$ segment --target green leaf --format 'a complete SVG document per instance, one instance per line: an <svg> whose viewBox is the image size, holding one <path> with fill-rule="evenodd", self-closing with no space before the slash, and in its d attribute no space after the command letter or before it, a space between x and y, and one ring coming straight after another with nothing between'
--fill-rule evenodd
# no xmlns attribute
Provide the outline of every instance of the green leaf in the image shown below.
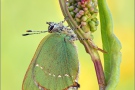
<svg viewBox="0 0 135 90"><path fill-rule="evenodd" d="M121 51L120 53L121 48L121 44L120 42L113 32L113 22L111 14L106 2L106 0L98 0L98 4L100 17L101 29L102 40L103 44L103 49L108 52L105 54L104 55L104 70L105 74L106 82L107 85L105 90L115 90L116 87L119 81L120 68L121 56Z"/></svg>

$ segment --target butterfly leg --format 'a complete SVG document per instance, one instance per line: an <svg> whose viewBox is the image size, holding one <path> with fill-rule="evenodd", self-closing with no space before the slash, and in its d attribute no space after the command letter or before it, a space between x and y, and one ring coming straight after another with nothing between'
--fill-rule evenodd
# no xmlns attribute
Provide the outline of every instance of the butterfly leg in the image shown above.
<svg viewBox="0 0 135 90"><path fill-rule="evenodd" d="M70 18L68 17L70 16L67 16L63 19L65 20L61 22L63 23Z"/></svg>
<svg viewBox="0 0 135 90"><path fill-rule="evenodd" d="M97 50L98 50L104 53L108 53L107 52L100 48L96 45L94 43L92 40L88 39L88 41L90 44L90 46Z"/></svg>

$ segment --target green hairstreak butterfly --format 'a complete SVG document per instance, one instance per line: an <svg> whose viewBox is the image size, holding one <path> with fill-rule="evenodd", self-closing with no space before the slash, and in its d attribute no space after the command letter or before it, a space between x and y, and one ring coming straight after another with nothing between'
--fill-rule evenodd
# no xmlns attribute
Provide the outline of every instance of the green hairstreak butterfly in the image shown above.
<svg viewBox="0 0 135 90"><path fill-rule="evenodd" d="M63 23L64 21L57 23L51 22L47 22L48 25L49 23L48 31L50 34L44 37L40 44L39 45L31 62L28 68L23 81L22 90L77 90L79 86L79 85L77 82L79 70L79 64L77 52L76 48L73 41L75 41L77 38L76 34L74 34L73 30L68 27L63 25ZM22 35L24 36L33 34L37 34L47 32L45 31L40 31L35 33L33 30L28 30L29 33L25 34ZM34 33L30 33L33 32L34 32Z"/></svg>

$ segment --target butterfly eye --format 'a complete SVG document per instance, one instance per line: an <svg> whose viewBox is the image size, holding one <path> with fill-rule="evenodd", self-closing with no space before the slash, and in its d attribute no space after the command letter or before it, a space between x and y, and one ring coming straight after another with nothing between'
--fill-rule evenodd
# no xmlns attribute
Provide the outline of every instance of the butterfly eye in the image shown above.
<svg viewBox="0 0 135 90"><path fill-rule="evenodd" d="M54 27L55 26L49 26L49 30L52 30Z"/></svg>
<svg viewBox="0 0 135 90"><path fill-rule="evenodd" d="M49 33L50 32L53 30L54 26L53 24L53 26L49 26L48 29Z"/></svg>

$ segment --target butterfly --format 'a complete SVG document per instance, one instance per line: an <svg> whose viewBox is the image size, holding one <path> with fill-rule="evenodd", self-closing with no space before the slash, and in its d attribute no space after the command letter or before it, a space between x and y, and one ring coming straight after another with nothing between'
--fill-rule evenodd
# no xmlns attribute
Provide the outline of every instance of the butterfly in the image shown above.
<svg viewBox="0 0 135 90"><path fill-rule="evenodd" d="M40 43L36 51L28 68L24 78L22 86L22 90L76 90L81 86L77 83L78 79L79 67L79 63L78 56L75 44L74 43L75 40L79 40L73 30L68 27L63 25L63 24L65 20L58 23L52 22L47 22L48 26L48 31L37 31L27 30L28 33L22 35L25 36L35 34L46 33L44 32L49 32L50 34L44 37Z"/></svg>

